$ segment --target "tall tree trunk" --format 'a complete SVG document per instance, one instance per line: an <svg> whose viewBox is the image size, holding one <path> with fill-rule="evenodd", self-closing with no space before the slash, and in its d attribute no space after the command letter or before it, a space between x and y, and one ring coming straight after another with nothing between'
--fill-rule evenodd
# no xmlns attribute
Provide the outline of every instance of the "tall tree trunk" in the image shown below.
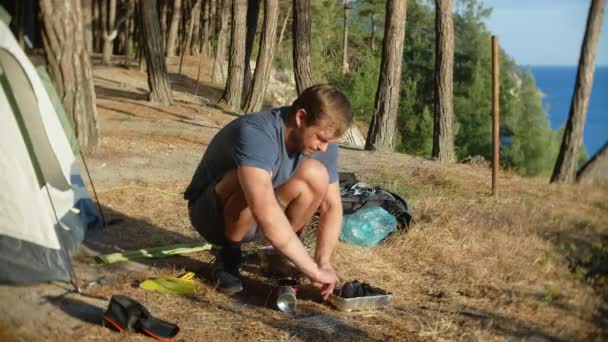
<svg viewBox="0 0 608 342"><path fill-rule="evenodd" d="M346 75L349 71L348 56L348 0L344 0L344 11L343 34L343 55L342 62L343 66L342 73Z"/></svg>
<svg viewBox="0 0 608 342"><path fill-rule="evenodd" d="M88 1L84 0L82 3L82 8L84 24L85 39L85 43L86 51L90 54L93 50L93 10L94 4L92 1Z"/></svg>
<svg viewBox="0 0 608 342"><path fill-rule="evenodd" d="M396 120L398 110L401 76L401 70L403 55L407 2L406 0L388 0L386 4L386 18L380 74L376 96L373 116L370 125L366 141L365 150L393 151L394 147L394 136Z"/></svg>
<svg viewBox="0 0 608 342"><path fill-rule="evenodd" d="M114 40L117 34L115 26L116 14L116 0L108 0L109 4L107 22L103 35L104 43L102 57L102 62L105 64L110 64L112 53Z"/></svg>
<svg viewBox="0 0 608 342"><path fill-rule="evenodd" d="M206 0L202 17L202 21L201 25L202 31L202 52L206 57L210 57L210 51L211 47L210 42L210 29L211 31L210 22L210 3Z"/></svg>
<svg viewBox="0 0 608 342"><path fill-rule="evenodd" d="M240 111L240 106L242 98L242 94L244 77L244 66L246 26L247 0L233 0L232 7L232 24L228 75L225 90L220 100L228 104L230 108L237 112Z"/></svg>
<svg viewBox="0 0 608 342"><path fill-rule="evenodd" d="M454 54L454 30L452 14L452 0L436 0L436 17L435 26L436 30L435 49L436 53L435 64L435 78L434 87L435 91L434 98L434 124L432 156L442 162L453 162L455 158L454 153L454 139L453 124L454 120L453 99L453 76Z"/></svg>
<svg viewBox="0 0 608 342"><path fill-rule="evenodd" d="M217 38L217 30L216 30L218 23L219 18L217 9L217 5L215 0L207 0L209 3L209 26L210 24L209 31L209 36L215 38ZM212 52L213 48L210 48L210 52Z"/></svg>
<svg viewBox="0 0 608 342"><path fill-rule="evenodd" d="M103 51L104 40L103 37L105 32L107 28L108 10L108 0L99 0L98 5L99 3L99 24L98 31L99 41L99 45L97 48L98 53Z"/></svg>
<svg viewBox="0 0 608 342"><path fill-rule="evenodd" d="M186 54L192 55L190 46L191 46L194 34L195 20L197 21L201 19L197 14L200 8L201 0L195 0L194 3L187 13L191 13L188 18L186 27L187 27L185 46L182 53L184 55L188 55Z"/></svg>
<svg viewBox="0 0 608 342"><path fill-rule="evenodd" d="M226 41L228 30L228 25L230 14L230 0L218 0L218 6L220 9L220 14L219 21L220 29L219 29L215 56L212 73L213 82L218 83L223 83L226 79L225 65L226 49Z"/></svg>
<svg viewBox="0 0 608 342"><path fill-rule="evenodd" d="M283 40L285 31L287 26L288 20L290 16L291 11L291 7L288 7L282 26L277 44L277 49L281 47L280 46Z"/></svg>
<svg viewBox="0 0 608 342"><path fill-rule="evenodd" d="M264 19L262 31L262 36L260 40L259 51L257 59L253 82L245 103L244 112L255 112L261 109L264 97L267 87L270 74L274 50L274 46L276 37L276 29L278 18L278 0L265 0L264 5Z"/></svg>
<svg viewBox="0 0 608 342"><path fill-rule="evenodd" d="M310 0L293 0L293 17L292 36L294 73L297 93L299 94L304 90L314 84L311 69L311 18L310 20L311 5Z"/></svg>
<svg viewBox="0 0 608 342"><path fill-rule="evenodd" d="M16 39L20 46L23 51L25 48L24 32L25 10L25 1L22 0L14 4L15 8L14 25L16 33Z"/></svg>
<svg viewBox="0 0 608 342"><path fill-rule="evenodd" d="M92 25L93 43L91 52L98 51L101 45L101 35L99 29L101 25L100 22L101 21L100 14L100 6L99 4L100 0L91 0L92 12Z"/></svg>
<svg viewBox="0 0 608 342"><path fill-rule="evenodd" d="M370 44L370 48L373 52L375 49L375 30L376 26L375 19L375 15L373 12L371 15L371 25Z"/></svg>
<svg viewBox="0 0 608 342"><path fill-rule="evenodd" d="M253 46L254 41L257 29L258 19L260 7L260 0L248 0L247 15L247 24L246 43L245 50L244 67L243 98L243 102L245 102L245 98L248 94L251 83L252 77L250 62Z"/></svg>
<svg viewBox="0 0 608 342"><path fill-rule="evenodd" d="M190 50L190 54L195 56L199 55L200 51L200 33L201 11L204 5L202 0L198 0L192 13L192 38L189 46ZM206 0L203 2L207 2L210 0Z"/></svg>
<svg viewBox="0 0 608 342"><path fill-rule="evenodd" d="M167 40L167 57L172 57L176 55L176 46L178 42L178 35L179 25L181 18L181 6L182 0L174 0L174 4L172 14L171 23L169 29Z"/></svg>
<svg viewBox="0 0 608 342"><path fill-rule="evenodd" d="M160 22L161 34L161 38L163 45L163 50L165 50L167 46L167 22L168 8L168 4L169 0L158 0L161 2L160 13Z"/></svg>
<svg viewBox="0 0 608 342"><path fill-rule="evenodd" d="M564 131L562 143L552 175L551 182L563 182L572 183L575 179L578 153L582 143L583 130L586 118L588 106L594 75L596 54L605 6L605 0L592 0L588 16L585 34L581 49L576 82L568 120Z"/></svg>
<svg viewBox="0 0 608 342"><path fill-rule="evenodd" d="M135 40L135 15L136 17L135 8L135 4L136 0L128 0L128 5L127 3L129 15L127 20L126 29L126 46L125 61L126 65L129 65L132 52L133 52L133 43Z"/></svg>
<svg viewBox="0 0 608 342"><path fill-rule="evenodd" d="M80 0L41 0L40 4L43 28L42 35L50 75L53 80L66 111L70 116L80 145L87 150L97 146L99 141L97 115L95 102L96 98L94 90L93 77L90 59L85 47L83 26Z"/></svg>
<svg viewBox="0 0 608 342"><path fill-rule="evenodd" d="M149 92L149 101L164 104L171 104L172 100L172 95L167 73L167 69L165 61L163 47L160 34L160 27L158 17L156 0L146 0L146 4L140 3L139 10L140 14L141 28L140 43L143 45L147 68Z"/></svg>
<svg viewBox="0 0 608 342"><path fill-rule="evenodd" d="M586 184L592 183L595 181L601 181L608 182L608 142L606 142L602 148L586 163L580 169L577 173L576 179L577 183Z"/></svg>

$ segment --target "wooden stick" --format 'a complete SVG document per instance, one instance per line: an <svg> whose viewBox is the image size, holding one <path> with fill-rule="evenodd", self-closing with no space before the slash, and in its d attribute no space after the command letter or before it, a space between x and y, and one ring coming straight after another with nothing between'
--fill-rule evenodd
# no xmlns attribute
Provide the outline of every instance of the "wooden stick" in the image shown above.
<svg viewBox="0 0 608 342"><path fill-rule="evenodd" d="M492 131L493 137L493 152L492 175L492 194L497 197L497 181L499 169L499 156L500 150L499 131L500 127L499 118L499 54L498 37L494 35L492 38L492 81L493 85L492 100L493 127Z"/></svg>

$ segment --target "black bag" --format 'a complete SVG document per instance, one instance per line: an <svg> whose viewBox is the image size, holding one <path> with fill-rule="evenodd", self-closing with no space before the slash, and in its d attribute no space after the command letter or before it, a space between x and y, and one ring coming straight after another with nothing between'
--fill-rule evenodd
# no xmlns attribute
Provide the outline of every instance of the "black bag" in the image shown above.
<svg viewBox="0 0 608 342"><path fill-rule="evenodd" d="M403 198L396 194L378 186L372 187L362 182L358 181L353 173L339 172L339 178L340 188L344 215L349 215L360 209L377 206L381 207L395 217L398 223L398 229L407 229L411 223L412 219L410 208L408 204Z"/></svg>

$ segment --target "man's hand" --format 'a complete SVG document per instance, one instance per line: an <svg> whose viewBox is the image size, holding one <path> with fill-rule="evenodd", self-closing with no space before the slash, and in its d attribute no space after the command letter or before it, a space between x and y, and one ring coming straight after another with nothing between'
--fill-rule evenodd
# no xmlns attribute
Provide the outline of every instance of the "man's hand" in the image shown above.
<svg viewBox="0 0 608 342"><path fill-rule="evenodd" d="M320 293L325 301L333 291L337 284L339 284L339 279L333 267L329 264L319 265L319 270L314 278L311 278L313 286L314 286L320 290Z"/></svg>

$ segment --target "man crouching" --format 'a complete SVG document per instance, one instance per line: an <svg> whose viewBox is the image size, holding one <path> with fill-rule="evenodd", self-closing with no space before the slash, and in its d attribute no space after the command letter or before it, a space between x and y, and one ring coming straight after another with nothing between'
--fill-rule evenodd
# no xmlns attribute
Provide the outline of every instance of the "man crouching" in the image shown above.
<svg viewBox="0 0 608 342"><path fill-rule="evenodd" d="M330 261L338 240L342 222L342 209L337 170L338 148L335 142L349 127L352 119L351 105L345 95L331 85L316 85L303 91L291 106L241 116L220 130L209 144L185 194L192 224L205 239L220 248L213 269L212 276L219 289L230 294L243 290L239 270L241 260L241 243L248 242L263 234L276 249L290 260L319 290L325 300L330 295L339 280ZM302 229L318 209L320 215L315 256L311 257L296 233Z"/></svg>

